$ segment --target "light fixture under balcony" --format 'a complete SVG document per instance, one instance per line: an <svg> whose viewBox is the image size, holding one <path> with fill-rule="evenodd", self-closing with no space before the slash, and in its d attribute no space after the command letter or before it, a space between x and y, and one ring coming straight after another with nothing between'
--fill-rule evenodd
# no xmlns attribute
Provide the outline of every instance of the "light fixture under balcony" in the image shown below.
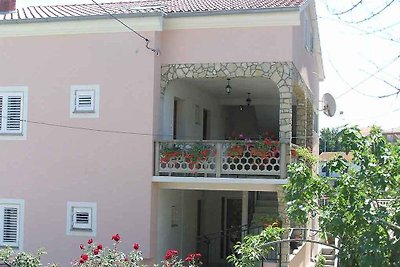
<svg viewBox="0 0 400 267"><path fill-rule="evenodd" d="M246 98L247 106L251 106L250 105L252 101L250 97L250 93L246 93L248 94L247 100Z"/></svg>
<svg viewBox="0 0 400 267"><path fill-rule="evenodd" d="M225 88L226 89L226 93L229 94L230 94L230 93L232 89L232 87L230 85L230 78L227 78L227 84Z"/></svg>

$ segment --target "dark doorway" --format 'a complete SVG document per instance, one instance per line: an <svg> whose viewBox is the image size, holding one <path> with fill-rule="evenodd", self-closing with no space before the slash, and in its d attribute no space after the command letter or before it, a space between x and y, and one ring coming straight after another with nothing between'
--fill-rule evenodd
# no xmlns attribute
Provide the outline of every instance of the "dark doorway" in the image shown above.
<svg viewBox="0 0 400 267"><path fill-rule="evenodd" d="M210 138L209 133L209 120L210 116L209 115L209 111L205 109L203 109L203 130L202 139L204 140L208 140Z"/></svg>
<svg viewBox="0 0 400 267"><path fill-rule="evenodd" d="M223 257L225 258L233 252L233 247L237 242L241 240L241 231L242 209L242 199L233 199L227 198L225 204L226 208L225 211L226 213L224 217L226 218L224 224L224 229L226 234L224 242L224 253Z"/></svg>

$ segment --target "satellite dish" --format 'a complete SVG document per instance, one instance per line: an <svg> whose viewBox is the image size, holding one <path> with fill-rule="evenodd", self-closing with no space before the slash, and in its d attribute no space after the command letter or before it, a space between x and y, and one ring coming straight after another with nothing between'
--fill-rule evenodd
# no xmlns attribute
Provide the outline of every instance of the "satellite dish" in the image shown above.
<svg viewBox="0 0 400 267"><path fill-rule="evenodd" d="M331 94L327 93L325 94L324 94L322 98L323 107L322 111L325 112L323 113L329 117L333 117L335 115L336 109L336 102L334 98Z"/></svg>

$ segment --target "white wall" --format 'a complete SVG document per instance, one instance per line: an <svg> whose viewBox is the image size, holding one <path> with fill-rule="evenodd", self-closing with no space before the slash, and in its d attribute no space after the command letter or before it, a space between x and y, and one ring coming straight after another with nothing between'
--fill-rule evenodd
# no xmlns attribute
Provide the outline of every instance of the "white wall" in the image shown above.
<svg viewBox="0 0 400 267"><path fill-rule="evenodd" d="M197 200L201 199L202 191L171 190L161 189L159 194L158 217L157 230L158 234L157 247L157 259L162 260L167 249L174 249L178 250L181 257L186 257L188 253L192 253L196 252L197 222ZM177 226L171 226L171 207L176 206L177 220Z"/></svg>
<svg viewBox="0 0 400 267"><path fill-rule="evenodd" d="M221 201L222 197L229 198L234 198L241 199L242 193L237 191L203 191L177 190L161 189L158 201L158 221L157 230L158 234L157 247L157 259L162 260L167 249L177 249L180 256L185 257L187 254L196 252L197 234L197 201L202 200L201 234L210 234L219 232L221 229ZM178 219L177 226L171 227L171 207L176 206ZM210 252L219 254L219 243L214 243L211 245L214 246Z"/></svg>
<svg viewBox="0 0 400 267"><path fill-rule="evenodd" d="M219 103L217 98L200 89L187 84L184 80L174 80L169 83L164 96L161 100L162 104L161 116L162 120L161 122L162 136L160 139L172 139L173 131L173 121L174 99L178 99L182 101L182 110L180 110L182 116L177 137L179 139L186 139L197 140L202 139L202 135L203 129L202 125L203 117L203 109L210 110L209 117L210 122L209 126L210 132L210 139L224 139L224 118L222 108ZM195 124L195 109L196 105L200 107L200 124Z"/></svg>

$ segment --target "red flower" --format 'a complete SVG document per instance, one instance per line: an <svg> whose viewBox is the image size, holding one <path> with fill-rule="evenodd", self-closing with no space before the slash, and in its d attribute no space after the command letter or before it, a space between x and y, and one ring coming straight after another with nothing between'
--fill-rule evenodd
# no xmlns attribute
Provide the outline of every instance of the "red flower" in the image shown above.
<svg viewBox="0 0 400 267"><path fill-rule="evenodd" d="M81 251L82 250L86 247L82 244L80 246Z"/></svg>
<svg viewBox="0 0 400 267"><path fill-rule="evenodd" d="M82 259L85 261L89 259L89 256L86 254L82 254L81 256L81 260Z"/></svg>
<svg viewBox="0 0 400 267"><path fill-rule="evenodd" d="M93 239L89 239L87 242L88 244L92 244L93 243Z"/></svg>
<svg viewBox="0 0 400 267"><path fill-rule="evenodd" d="M93 251L94 256L95 255L98 255L99 251L99 249L95 248Z"/></svg>
<svg viewBox="0 0 400 267"><path fill-rule="evenodd" d="M199 253L196 253L195 256L196 259L199 259L203 256Z"/></svg>
<svg viewBox="0 0 400 267"><path fill-rule="evenodd" d="M164 258L166 259L164 260L170 260L170 259L178 254L178 251L176 250L167 250L167 251Z"/></svg>
<svg viewBox="0 0 400 267"><path fill-rule="evenodd" d="M185 259L186 262L188 262L192 261L192 258L189 256L188 255Z"/></svg>
<svg viewBox="0 0 400 267"><path fill-rule="evenodd" d="M98 244L97 248L98 250L102 250L103 249L103 245L102 244Z"/></svg>
<svg viewBox="0 0 400 267"><path fill-rule="evenodd" d="M138 250L139 248L139 244L138 243L134 243L133 248L134 250Z"/></svg>
<svg viewBox="0 0 400 267"><path fill-rule="evenodd" d="M86 261L85 260L81 258L80 258L79 262L82 264Z"/></svg>
<svg viewBox="0 0 400 267"><path fill-rule="evenodd" d="M127 257L125 257L124 261L125 259L125 261L129 261L128 255Z"/></svg>
<svg viewBox="0 0 400 267"><path fill-rule="evenodd" d="M117 242L121 239L119 235L120 234L117 234L112 236L112 240L113 240Z"/></svg>

